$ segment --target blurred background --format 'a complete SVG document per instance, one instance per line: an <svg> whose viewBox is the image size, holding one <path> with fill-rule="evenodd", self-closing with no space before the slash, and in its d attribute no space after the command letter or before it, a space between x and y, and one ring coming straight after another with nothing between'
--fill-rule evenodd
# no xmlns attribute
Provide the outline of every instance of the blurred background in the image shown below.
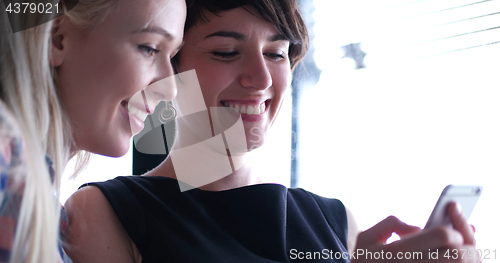
<svg viewBox="0 0 500 263"><path fill-rule="evenodd" d="M299 0L309 26L312 47L303 64L296 69L292 92L283 108L270 140L259 152L259 170L271 181L291 187L300 187L323 196L340 199L356 216L361 229L366 229L392 214L410 224L423 227L443 188L449 184L464 184L483 185L484 191L469 221L476 226L477 249L490 251L489 258L483 262L493 262L500 258L500 228L497 224L500 190L500 0L378 0ZM94 157L89 167L74 181L67 180L73 169L73 162L67 166L60 199L63 203L82 183L106 180L117 176L139 174L133 167L147 159L161 160L165 156L141 157L133 153L132 143L130 153L120 158Z"/></svg>

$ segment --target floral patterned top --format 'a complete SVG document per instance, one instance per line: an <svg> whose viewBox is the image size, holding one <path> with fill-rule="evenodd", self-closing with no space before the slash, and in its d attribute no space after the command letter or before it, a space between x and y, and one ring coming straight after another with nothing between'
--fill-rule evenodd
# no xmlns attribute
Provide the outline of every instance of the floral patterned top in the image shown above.
<svg viewBox="0 0 500 263"><path fill-rule="evenodd" d="M4 104L0 102L0 263L8 262L13 244L15 233L23 192L22 184L25 179L26 167L23 155L24 148L21 134L12 115L8 112ZM58 249L61 256L58 262L70 263L71 261L64 252L60 243ZM61 233L63 233L68 224L64 210L62 210L61 223ZM48 168L52 177L54 172L50 158L46 157Z"/></svg>

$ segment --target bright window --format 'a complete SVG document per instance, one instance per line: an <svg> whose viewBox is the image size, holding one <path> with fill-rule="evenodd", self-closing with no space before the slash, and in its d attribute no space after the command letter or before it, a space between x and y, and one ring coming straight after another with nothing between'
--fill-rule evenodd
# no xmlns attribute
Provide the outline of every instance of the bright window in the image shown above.
<svg viewBox="0 0 500 263"><path fill-rule="evenodd" d="M363 230L392 214L408 223L423 227L442 189L448 184L479 184L484 186L484 192L469 221L477 227L477 248L500 251L499 229L496 223L497 208L500 197L500 82L498 78L500 55L500 1L429 1L341 1L315 0L314 57L322 72L318 84L304 88L299 107L299 130L300 154L298 186L325 196L339 198L354 212ZM366 68L355 70L354 60L346 58L340 47L352 43L360 43L367 55L365 59Z"/></svg>

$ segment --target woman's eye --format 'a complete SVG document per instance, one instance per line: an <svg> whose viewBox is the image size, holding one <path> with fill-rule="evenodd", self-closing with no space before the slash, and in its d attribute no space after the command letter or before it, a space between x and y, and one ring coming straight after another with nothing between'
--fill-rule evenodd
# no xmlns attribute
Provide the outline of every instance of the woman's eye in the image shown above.
<svg viewBox="0 0 500 263"><path fill-rule="evenodd" d="M272 53L265 53L263 54L271 59L271 60L278 61L285 58L285 54L281 52L282 53L274 53L270 52Z"/></svg>
<svg viewBox="0 0 500 263"><path fill-rule="evenodd" d="M148 57L154 56L155 54L159 53L159 50L156 49L146 45L138 45L139 49L143 51Z"/></svg>
<svg viewBox="0 0 500 263"><path fill-rule="evenodd" d="M226 60L230 59L238 55L239 53L235 51L229 52L225 52L213 51L212 54L214 56L217 58L221 59Z"/></svg>

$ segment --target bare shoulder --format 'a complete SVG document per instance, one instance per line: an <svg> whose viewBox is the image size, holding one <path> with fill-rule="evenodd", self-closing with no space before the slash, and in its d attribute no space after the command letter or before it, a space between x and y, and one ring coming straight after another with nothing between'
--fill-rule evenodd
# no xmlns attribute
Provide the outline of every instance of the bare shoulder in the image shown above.
<svg viewBox="0 0 500 263"><path fill-rule="evenodd" d="M357 242L357 238L360 232L359 227L356 220L355 219L354 215L351 210L349 210L346 206L346 212L348 224L348 241L347 239L348 246L348 250L350 251L354 251L356 242Z"/></svg>
<svg viewBox="0 0 500 263"><path fill-rule="evenodd" d="M67 253L75 263L82 262L91 262L95 263L102 262L121 262L125 263L132 262L141 262L141 257L136 247L131 240L120 222L113 209L104 195L97 187L89 186L81 189L74 193L68 200L65 205L65 210L69 219L69 225L66 234L66 243L64 247Z"/></svg>

